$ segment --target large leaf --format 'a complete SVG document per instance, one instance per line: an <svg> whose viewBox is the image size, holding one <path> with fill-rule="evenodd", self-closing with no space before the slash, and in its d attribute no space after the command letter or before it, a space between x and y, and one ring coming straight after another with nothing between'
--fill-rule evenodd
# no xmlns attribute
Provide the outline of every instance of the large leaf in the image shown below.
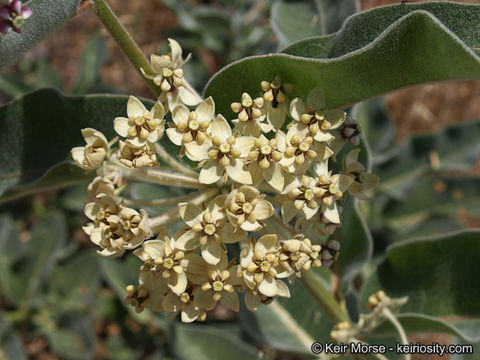
<svg viewBox="0 0 480 360"><path fill-rule="evenodd" d="M310 37L329 34L339 30L344 20L349 16L358 10L357 0L303 0L299 1L285 0L279 0L274 3L271 12L271 25L279 40L280 46L284 47L296 41Z"/></svg>
<svg viewBox="0 0 480 360"><path fill-rule="evenodd" d="M58 256L66 241L66 230L65 221L61 214L55 213L43 219L35 226L27 243L22 247L17 236L13 236L8 239L9 244L5 245L8 251L3 250L0 256L1 273L0 278L5 294L12 304L25 307L29 306L32 302L39 301L39 298L35 296L39 291L41 284L48 276L57 259ZM15 234L15 230L9 226L11 234Z"/></svg>
<svg viewBox="0 0 480 360"><path fill-rule="evenodd" d="M33 0L24 4L32 10L32 16L25 21L24 31L20 34L12 32L0 37L0 69L4 68L16 60L26 52L71 18L76 12L80 0Z"/></svg>
<svg viewBox="0 0 480 360"><path fill-rule="evenodd" d="M295 84L292 96L305 97L313 87L320 85L324 88L327 106L331 108L344 106L406 86L435 81L474 78L480 77L480 60L470 47L480 44L480 35L477 28L480 15L480 6L448 3L441 2L391 6L375 9L350 17L339 32L333 35L302 41L287 49L283 53L247 58L229 65L214 76L205 89L205 94L214 96L217 106L217 111L227 116L233 116L229 105L240 97L243 91L255 95L260 92L260 81L273 79L278 74L284 81Z"/></svg>
<svg viewBox="0 0 480 360"><path fill-rule="evenodd" d="M201 360L219 359L240 360L254 360L258 358L258 351L253 347L241 341L239 337L234 335L231 330L223 331L221 327L217 327L201 325L191 325L177 324L175 327L175 352L179 359L186 360L192 359Z"/></svg>
<svg viewBox="0 0 480 360"><path fill-rule="evenodd" d="M409 301L402 308L402 312L414 312L437 316L468 315L480 315L480 289L477 278L473 274L480 272L480 264L478 260L480 256L480 231L471 230L448 234L442 236L419 238L395 244L387 249L386 257L380 264L362 289L361 303L360 308L364 310L369 296L382 288L391 297L398 297L409 296Z"/></svg>
<svg viewBox="0 0 480 360"><path fill-rule="evenodd" d="M87 174L69 165L56 167L47 173L51 167L70 158L70 151L72 147L85 145L80 130L86 127L92 127L103 132L108 139L113 139L116 135L113 128L113 120L118 116L125 116L128 97L124 96L98 95L89 95L82 97L67 97L57 91L48 89L37 91L15 100L0 108L0 125L2 129L0 133L0 195L9 187L33 182L47 174L40 182L12 189L3 200L14 198L32 192L61 186L65 186L84 181L95 173ZM170 154L178 154L180 150L165 137L159 142ZM154 105L151 101L143 101L148 108Z"/></svg>
<svg viewBox="0 0 480 360"><path fill-rule="evenodd" d="M264 344L278 350L308 355L312 354L310 349L311 345L314 341L329 341L329 335L332 328L332 324L316 301L308 292L302 284L300 280L296 280L294 284L290 286L291 297L288 299L279 299L274 301L268 305L260 305L257 311L252 314L242 303L240 311L242 325L246 331L254 340L260 344ZM322 268L315 271L316 274L327 287L331 286L325 281L329 276L328 270Z"/></svg>

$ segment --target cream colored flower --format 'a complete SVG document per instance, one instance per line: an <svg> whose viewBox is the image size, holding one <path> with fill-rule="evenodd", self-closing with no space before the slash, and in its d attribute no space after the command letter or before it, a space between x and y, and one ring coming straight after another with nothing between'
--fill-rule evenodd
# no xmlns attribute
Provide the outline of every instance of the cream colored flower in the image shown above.
<svg viewBox="0 0 480 360"><path fill-rule="evenodd" d="M185 323L190 323L196 320L200 321L204 321L206 318L206 313L205 309L199 308L195 306L194 301L194 293L198 287L198 286L192 284L188 284L186 291L179 295L171 291L170 290L163 299L162 303L162 307L164 311L175 313L181 312L181 321Z"/></svg>
<svg viewBox="0 0 480 360"><path fill-rule="evenodd" d="M277 243L277 236L273 234L269 234L261 237L255 242L251 239L250 243L244 244L240 256L240 264L243 269L243 279L246 285L249 289L254 290L268 297L274 297L279 295L279 280L274 279L278 273L277 268L279 264L279 259L280 249Z"/></svg>
<svg viewBox="0 0 480 360"><path fill-rule="evenodd" d="M266 81L261 81L261 87L264 92L263 97L265 101L267 118L268 123L272 125L275 130L281 129L287 116L289 103L288 98L286 95L292 92L293 88L292 84L282 84L281 79L278 75L271 83Z"/></svg>
<svg viewBox="0 0 480 360"><path fill-rule="evenodd" d="M233 189L228 195L225 203L226 211L228 218L233 225L237 226L246 231L259 231L264 225L261 221L271 217L274 211L272 204L265 199L265 195L261 195L259 190L251 186L242 186L238 189Z"/></svg>
<svg viewBox="0 0 480 360"><path fill-rule="evenodd" d="M109 145L107 140L101 132L91 128L86 128L81 130L83 136L87 145L83 147L74 147L71 151L71 153L76 165L86 170L93 170L101 166L109 151Z"/></svg>
<svg viewBox="0 0 480 360"><path fill-rule="evenodd" d="M319 87L312 89L308 95L306 104L300 98L295 98L290 105L290 111L291 115L298 123L294 125L299 128L300 132L304 128L308 129L313 139L319 142L328 142L334 139L334 137L329 131L339 128L346 118L346 113L340 110L335 109L331 110L325 109L325 102L323 90Z"/></svg>
<svg viewBox="0 0 480 360"><path fill-rule="evenodd" d="M352 145L357 146L360 144L360 128L358 122L353 119L354 118L348 117L347 117L344 123L344 125L340 132L341 132L342 137L348 140Z"/></svg>
<svg viewBox="0 0 480 360"><path fill-rule="evenodd" d="M141 71L145 77L152 80L155 85L161 87L162 93L159 99L162 103L167 103L169 109L173 109L180 104L191 106L197 105L201 99L195 92L183 79L184 74L182 67L189 57L185 60L182 59L182 49L178 43L172 39L168 39L171 51L169 54L160 56L151 54L151 65L155 74L146 74L143 68Z"/></svg>
<svg viewBox="0 0 480 360"><path fill-rule="evenodd" d="M100 195L97 200L86 204L84 213L92 222L83 227L86 234L90 236L91 241L103 249L97 252L104 257L119 257L127 250L131 250L137 248L147 238L151 236L151 231L148 225L148 216L146 212L142 211L140 213L133 209L118 205L114 198L107 195Z"/></svg>
<svg viewBox="0 0 480 360"><path fill-rule="evenodd" d="M99 196L106 195L112 197L114 196L115 186L109 178L105 176L96 176L92 181L87 188L88 193L94 198L98 198Z"/></svg>
<svg viewBox="0 0 480 360"><path fill-rule="evenodd" d="M324 192L323 190L316 186L316 181L314 178L307 176L302 176L301 179L297 178L289 178L289 182L281 194L277 195L276 200L282 203L281 209L282 219L284 223L288 223L292 219L301 211L307 220L313 217L317 213L321 206L321 202L317 200Z"/></svg>
<svg viewBox="0 0 480 360"><path fill-rule="evenodd" d="M314 167L317 178L316 187L321 189L315 197L321 202L321 212L325 219L334 224L340 224L340 219L339 212L337 207L336 200L342 198L349 187L352 183L353 179L349 176L342 174L338 174L332 175L332 172L328 170L328 160L321 163L316 163Z"/></svg>
<svg viewBox="0 0 480 360"><path fill-rule="evenodd" d="M277 191L282 191L284 186L284 176L282 167L279 162L283 159L283 154L279 150L279 143L282 149L286 149L286 136L282 131L278 130L275 135L275 138L268 140L263 134L254 139L253 146L248 155L249 161L247 167L251 174L254 185L258 185L263 179Z"/></svg>
<svg viewBox="0 0 480 360"><path fill-rule="evenodd" d="M220 261L223 250L223 243L235 243L245 238L246 234L245 230L237 229L234 233L232 225L226 222L224 207L226 196L220 195L213 199L209 204L205 210L197 206L190 203L179 203L179 214L187 225L181 234L178 238L175 245L178 249L186 251L195 249L201 246L201 252L202 256L209 264L216 265Z"/></svg>
<svg viewBox="0 0 480 360"><path fill-rule="evenodd" d="M135 249L134 254L145 262L143 266L144 269L164 278L169 288L175 293L179 295L185 291L187 286L187 277L185 272L188 262L185 257L185 252L175 247L175 241L167 236L166 235L164 240L150 240L143 243L141 248Z"/></svg>
<svg viewBox="0 0 480 360"><path fill-rule="evenodd" d="M141 147L135 147L126 142L120 141L120 148L117 154L119 161L129 168L153 167L158 165L158 161L155 154L149 144L147 144Z"/></svg>
<svg viewBox="0 0 480 360"><path fill-rule="evenodd" d="M137 148L146 145L147 141L151 143L155 143L163 136L165 120L163 118L165 114L163 105L158 100L150 111L146 109L142 102L133 96L130 96L127 105L127 110L128 118L122 117L117 117L114 121L114 130L121 136L127 138L126 142Z"/></svg>
<svg viewBox="0 0 480 360"><path fill-rule="evenodd" d="M232 111L238 114L238 118L231 121L236 125L233 132L238 131L241 135L250 136L259 136L263 130L263 132L269 132L274 128L270 125L262 122L265 118L263 110L264 101L262 97L259 97L253 100L248 93L243 93L241 97L241 102L235 102L231 104Z"/></svg>
<svg viewBox="0 0 480 360"><path fill-rule="evenodd" d="M319 256L321 249L321 245L312 245L310 239L306 238L302 239L302 235L298 235L292 239L280 241L281 252L280 255L280 264L285 270L281 272L276 276L279 278L290 277L294 273L297 277L301 277L301 271L303 270L307 271L312 267L321 267L321 262Z"/></svg>
<svg viewBox="0 0 480 360"><path fill-rule="evenodd" d="M333 155L333 151L325 145L314 141L313 137L309 133L307 128L300 128L295 126L290 128L287 134L285 143L281 142L278 142L277 147L283 153L283 157L279 162L288 172L300 175L306 172L312 162L320 162L327 159Z"/></svg>
<svg viewBox="0 0 480 360"><path fill-rule="evenodd" d="M361 150L357 148L351 151L344 157L343 162L344 173L348 176L352 177L353 180L352 184L348 187L348 192L353 195L360 199L365 200L371 199L372 195L371 190L378 185L379 179L377 176L365 172L365 167L358 160L358 156Z"/></svg>
<svg viewBox="0 0 480 360"><path fill-rule="evenodd" d="M134 306L137 313L141 313L146 308L150 308L155 311L163 311L162 302L169 289L163 277L148 271L141 271L139 277L139 284L138 288L133 285L128 285L126 288L128 296L123 300L126 305Z"/></svg>
<svg viewBox="0 0 480 360"><path fill-rule="evenodd" d="M208 132L212 140L212 144L207 150L199 147L193 151L197 151L198 155L198 159L209 159L203 161L198 165L202 167L199 177L200 182L206 184L211 184L216 182L222 178L225 183L228 177L235 181L244 184L252 184L252 178L250 172L245 169L245 159L253 145L253 138L232 136L232 131L227 121L222 115L218 115L208 128Z"/></svg>
<svg viewBox="0 0 480 360"><path fill-rule="evenodd" d="M166 130L167 135L172 142L178 146L184 146L186 155L192 160L197 161L204 160L199 158L199 154L205 153L211 144L207 131L212 121L215 110L215 105L211 96L197 106L196 111L190 111L186 106L182 105L176 106L172 113L173 124L169 123L170 128Z"/></svg>
<svg viewBox="0 0 480 360"><path fill-rule="evenodd" d="M197 308L208 310L212 310L219 301L228 308L234 311L239 311L239 302L235 287L241 284L242 280L235 276L238 272L238 265L234 265L233 262L228 263L226 254L223 252L219 262L215 265L211 265L198 255L191 254L188 270L189 272L189 277L193 283L199 286L193 293L194 303Z"/></svg>

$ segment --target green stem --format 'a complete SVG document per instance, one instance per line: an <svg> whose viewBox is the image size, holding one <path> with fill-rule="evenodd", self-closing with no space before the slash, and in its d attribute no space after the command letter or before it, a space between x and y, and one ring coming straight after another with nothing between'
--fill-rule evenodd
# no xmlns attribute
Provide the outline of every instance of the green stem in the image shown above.
<svg viewBox="0 0 480 360"><path fill-rule="evenodd" d="M118 19L108 4L103 0L91 0L93 11L111 35L127 57L148 85L154 94L159 97L161 93L161 89L154 84L152 80L146 79L141 73L140 68L143 68L145 72L150 73L154 72L148 60L139 47Z"/></svg>
<svg viewBox="0 0 480 360"><path fill-rule="evenodd" d="M160 206L176 204L182 202L188 201L200 195L206 191L201 190L196 192L191 193L184 196L168 198L164 199L146 200L139 200L123 198L123 202L127 205L140 206Z"/></svg>
<svg viewBox="0 0 480 360"><path fill-rule="evenodd" d="M382 315L392 323L396 329L399 335L401 343L404 345L408 345L408 339L403 327L392 312L387 308L382 309ZM410 354L405 354L405 357L404 355L405 360L411 360L411 358Z"/></svg>
<svg viewBox="0 0 480 360"><path fill-rule="evenodd" d="M194 178L198 178L198 173L185 166L178 162L171 156L170 156L160 144L156 143L154 147L155 152L168 164L177 170L186 175Z"/></svg>
<svg viewBox="0 0 480 360"><path fill-rule="evenodd" d="M348 315L340 306L336 300L330 292L325 286L321 279L315 275L313 271L309 270L302 273L301 279L304 285L311 294L317 301L321 306L333 324L336 324L342 322L351 322Z"/></svg>

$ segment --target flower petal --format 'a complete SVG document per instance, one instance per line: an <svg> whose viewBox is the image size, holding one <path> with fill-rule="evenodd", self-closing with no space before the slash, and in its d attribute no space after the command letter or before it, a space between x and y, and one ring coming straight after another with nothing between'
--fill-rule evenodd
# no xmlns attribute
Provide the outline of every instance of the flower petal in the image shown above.
<svg viewBox="0 0 480 360"><path fill-rule="evenodd" d="M272 124L275 130L276 130L280 129L285 121L287 114L287 102L286 102L279 104L275 109L271 104L268 108L267 113L267 121L271 124Z"/></svg>
<svg viewBox="0 0 480 360"><path fill-rule="evenodd" d="M190 160L198 162L209 158L208 155L208 151L211 146L211 142L206 140L201 145L196 142L193 141L184 145L185 147L185 153L186 155Z"/></svg>
<svg viewBox="0 0 480 360"><path fill-rule="evenodd" d="M168 38L169 45L171 50L171 57L173 64L177 67L178 67L182 65L182 49L178 42L174 39Z"/></svg>
<svg viewBox="0 0 480 360"><path fill-rule="evenodd" d="M177 128L168 128L166 131L166 133L171 142L178 146L180 146L182 145L183 135Z"/></svg>
<svg viewBox="0 0 480 360"><path fill-rule="evenodd" d="M199 104L195 111L197 115L199 123L200 122L209 121L213 118L215 110L215 105L212 97L211 96Z"/></svg>
<svg viewBox="0 0 480 360"><path fill-rule="evenodd" d="M128 135L128 131L129 127L130 127L128 123L129 119L124 117L116 117L114 121L114 128L117 133L121 136L123 137L127 137Z"/></svg>
<svg viewBox="0 0 480 360"><path fill-rule="evenodd" d="M182 86L178 88L178 98L186 105L190 106L194 106L200 103L202 100L200 97L191 90L188 89L184 86Z"/></svg>
<svg viewBox="0 0 480 360"><path fill-rule="evenodd" d="M216 136L218 136L221 140L225 141L228 137L232 135L232 130L226 119L220 114L212 121L207 131L208 131L212 138Z"/></svg>
<svg viewBox="0 0 480 360"><path fill-rule="evenodd" d="M294 98L290 104L290 111L292 118L298 121L302 120L301 119L301 115L307 113L307 109L305 103L299 98Z"/></svg>
<svg viewBox="0 0 480 360"><path fill-rule="evenodd" d="M346 114L344 111L337 109L332 109L334 110L329 110L326 116L326 120L330 122L331 125L330 130L333 130L338 128L344 122L346 118Z"/></svg>
<svg viewBox="0 0 480 360"><path fill-rule="evenodd" d="M278 286L275 279L271 276L266 275L264 279L258 286L258 291L264 295L269 297L273 297L277 295L279 291Z"/></svg>
<svg viewBox="0 0 480 360"><path fill-rule="evenodd" d="M232 310L236 312L240 311L239 310L239 301L237 293L234 291L230 293L223 290L222 295L220 301L223 305Z"/></svg>
<svg viewBox="0 0 480 360"><path fill-rule="evenodd" d="M178 295L182 294L186 289L187 285L187 277L185 272L183 272L175 276L173 275L168 278L167 282L168 286L172 291Z"/></svg>
<svg viewBox="0 0 480 360"><path fill-rule="evenodd" d="M340 224L340 219L339 214L336 203L337 202L333 201L332 205L328 207L326 205L322 205L322 212L325 218L332 223L336 224Z"/></svg>
<svg viewBox="0 0 480 360"><path fill-rule="evenodd" d="M258 199L254 211L255 215L256 215L258 220L264 220L268 218L273 214L274 210L273 206L269 201L262 199Z"/></svg>
<svg viewBox="0 0 480 360"><path fill-rule="evenodd" d="M195 249L200 245L199 241L199 237L197 233L193 230L188 230L176 240L175 244L176 248L180 249L181 250L191 250Z"/></svg>
<svg viewBox="0 0 480 360"><path fill-rule="evenodd" d="M206 262L212 265L215 265L219 263L222 253L222 249L220 245L220 244L215 241L208 241L206 245L202 245L201 250L202 257L204 258Z"/></svg>
<svg viewBox="0 0 480 360"><path fill-rule="evenodd" d="M256 296L253 291L247 291L245 295L245 297L244 301L246 306L250 311L255 312L260 304L261 302L260 296L257 294Z"/></svg>
<svg viewBox="0 0 480 360"><path fill-rule="evenodd" d="M307 107L309 110L316 111L324 108L325 106L325 98L323 90L321 87L314 87L310 92L307 97Z"/></svg>
<svg viewBox="0 0 480 360"><path fill-rule="evenodd" d="M133 96L130 96L127 105L127 113L129 118L133 118L142 117L144 113L147 109L146 108L140 100Z"/></svg>
<svg viewBox="0 0 480 360"><path fill-rule="evenodd" d="M284 179L281 166L277 163L271 163L269 167L266 169L264 169L263 175L267 183L279 192L283 191L284 185Z"/></svg>
<svg viewBox="0 0 480 360"><path fill-rule="evenodd" d="M172 119L176 125L182 122L187 122L189 117L190 111L185 105L180 104L175 107L172 112Z"/></svg>
<svg viewBox="0 0 480 360"><path fill-rule="evenodd" d="M214 293L212 290L204 291L200 288L198 288L194 293L194 306L200 309L211 310L215 307L216 303L216 302L213 297L213 293Z"/></svg>
<svg viewBox="0 0 480 360"><path fill-rule="evenodd" d="M204 166L202 168L199 175L199 182L205 184L212 184L218 181L221 177L223 172L223 168L219 165L217 161L213 160L208 160Z"/></svg>
<svg viewBox="0 0 480 360"><path fill-rule="evenodd" d="M278 237L274 234L268 234L263 236L258 239L255 245L255 251L259 251L263 253L264 254L275 247L276 246Z"/></svg>
<svg viewBox="0 0 480 360"><path fill-rule="evenodd" d="M249 171L245 169L244 162L238 159L233 159L232 158L231 163L227 168L226 166L226 171L230 178L235 181L242 184L252 184L252 177ZM201 179L200 182L202 182Z"/></svg>
<svg viewBox="0 0 480 360"><path fill-rule="evenodd" d="M253 137L245 136L241 136L236 139L235 145L234 147L239 150L240 150L241 154L240 156L242 157L246 157L247 156L254 145L254 139Z"/></svg>

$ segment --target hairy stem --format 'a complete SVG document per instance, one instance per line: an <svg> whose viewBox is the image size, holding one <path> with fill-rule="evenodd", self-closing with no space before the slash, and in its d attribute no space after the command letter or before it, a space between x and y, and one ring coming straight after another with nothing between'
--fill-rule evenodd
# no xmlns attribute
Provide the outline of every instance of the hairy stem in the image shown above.
<svg viewBox="0 0 480 360"><path fill-rule="evenodd" d="M157 233L161 228L161 227L170 225L175 222L179 218L179 214L178 207L175 206L170 209L164 213L157 216L149 219L149 224L151 228L153 233ZM219 193L220 189L210 189L210 190L194 193L199 196L197 196L190 199L189 203L196 205L200 205L202 202L206 201L214 196Z"/></svg>
<svg viewBox="0 0 480 360"><path fill-rule="evenodd" d="M168 164L177 170L186 175L194 178L198 178L198 173L183 165L177 161L170 155L168 154L162 146L157 143L157 144L154 145L154 149L157 154Z"/></svg>
<svg viewBox="0 0 480 360"><path fill-rule="evenodd" d="M147 200L122 199L126 205L141 206L157 206L170 205L191 200L191 199L201 195L205 191L202 190L195 192L183 196L163 199Z"/></svg>
<svg viewBox="0 0 480 360"><path fill-rule="evenodd" d="M341 307L320 278L316 276L312 270L303 271L301 279L304 285L310 293L317 301L321 306L332 323L335 324L342 322L351 322L348 315Z"/></svg>
<svg viewBox="0 0 480 360"><path fill-rule="evenodd" d="M382 315L392 323L396 329L399 335L401 343L404 345L408 345L408 339L403 327L397 319L393 314L388 308L384 308L382 311ZM405 354L404 359L407 360L411 360L411 358L410 354Z"/></svg>
<svg viewBox="0 0 480 360"><path fill-rule="evenodd" d="M111 35L127 57L148 85L154 94L158 97L161 93L161 89L154 84L153 81L146 78L141 74L140 68L142 68L148 73L154 73L151 65L139 47L121 23L108 4L103 0L90 0L92 4L92 8L95 14L99 19Z"/></svg>

